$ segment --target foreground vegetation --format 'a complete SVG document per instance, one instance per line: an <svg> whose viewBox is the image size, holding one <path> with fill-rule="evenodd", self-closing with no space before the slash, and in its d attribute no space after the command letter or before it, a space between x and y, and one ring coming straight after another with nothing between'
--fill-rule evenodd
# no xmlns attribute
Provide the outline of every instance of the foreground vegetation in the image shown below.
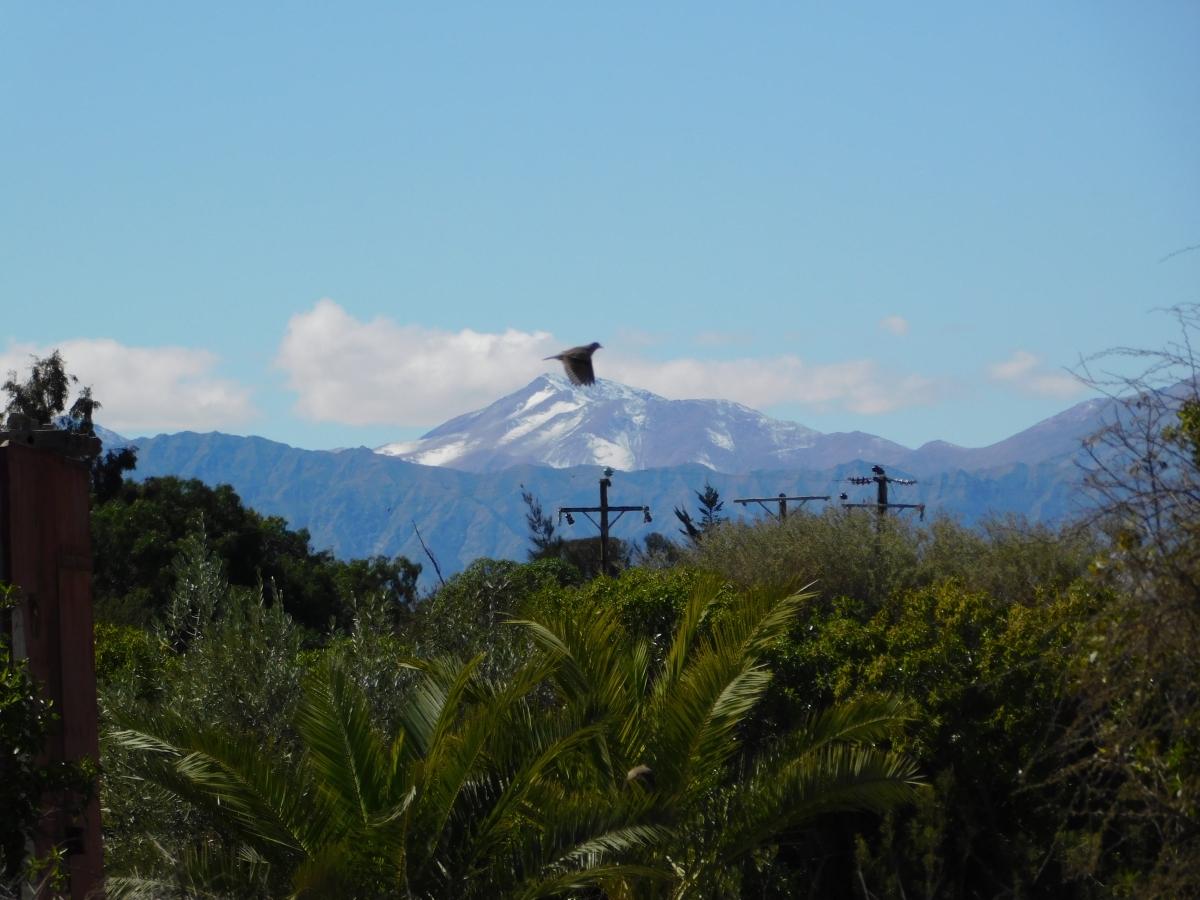
<svg viewBox="0 0 1200 900"><path fill-rule="evenodd" d="M1095 752L1079 744L1087 727L1115 738L1117 706L1095 709L1097 688L1114 674L1097 652L1113 628L1133 627L1122 583L1129 563L1082 532L1056 533L997 522L981 534L941 520L924 530L872 516L834 513L750 526L724 523L668 568L637 567L585 582L563 561L480 561L406 612L379 595L362 598L348 627L315 637L255 591L224 582L220 560L197 539L179 560L173 604L154 627L101 626L98 661L107 731L105 801L109 867L129 890L170 880L184 893L288 895L302 890L422 896L549 895L573 886L580 896L829 897L1100 896L1126 882L1136 894L1157 875L1180 879L1188 846L1146 842L1122 859L1110 853L1152 809L1095 792L1117 787L1083 771ZM1178 742L1141 745L1127 775L1192 789L1190 749ZM719 699L730 704L717 741L700 753L699 722L711 727ZM235 782L275 800L257 806L236 794ZM774 587L753 577L765 559L775 560ZM321 835L300 833L318 808ZM788 772L809 793L788 795ZM862 786L838 779L873 772ZM855 796L872 783L883 792ZM818 587L796 592L813 575Z"/></svg>
<svg viewBox="0 0 1200 900"><path fill-rule="evenodd" d="M102 797L110 894L153 897L1012 898L1190 897L1200 894L1200 399L1191 358L1168 348L1093 443L1087 484L1099 502L1096 518L1054 530L1001 519L970 529L943 518L924 525L847 510L749 524L721 521L715 495L685 525L681 542L658 537L623 551L618 575L597 575L586 546L557 541L530 501L531 562L480 560L425 597L416 592L417 567L404 559L340 562L310 549L306 535L243 508L232 491L167 479L105 484L93 507L101 601L96 653L103 721ZM29 686L17 677L16 710Z"/></svg>

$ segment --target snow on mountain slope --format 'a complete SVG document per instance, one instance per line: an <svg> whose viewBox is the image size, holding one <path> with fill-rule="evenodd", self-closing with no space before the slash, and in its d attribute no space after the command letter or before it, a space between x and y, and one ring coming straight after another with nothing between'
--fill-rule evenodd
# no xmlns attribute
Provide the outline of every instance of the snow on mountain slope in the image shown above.
<svg viewBox="0 0 1200 900"><path fill-rule="evenodd" d="M495 471L526 463L562 468L583 465L606 465L626 472L695 462L719 472L742 472L824 464L827 458L880 458L887 462L908 451L899 445L867 434L823 435L800 424L773 419L741 404L722 400L669 400L647 391L600 379L590 388L575 387L562 375L548 374L486 408L453 419L417 440L384 445L376 451L412 462L478 472Z"/></svg>
<svg viewBox="0 0 1200 900"><path fill-rule="evenodd" d="M921 474L957 470L976 471L1014 464L1033 465L1048 461L1068 462L1079 451L1080 439L1098 429L1112 400L1088 400L1001 442L982 448L966 448L935 440L915 450L864 432L823 434L797 423L774 419L743 405L723 400L668 400L650 392L601 379L588 388L574 386L562 375L548 374L486 408L457 417L416 440L384 445L375 452L416 463L476 472L499 471L522 463L562 468L599 464L628 472L697 462L717 472L734 473L802 468L825 469L860 459Z"/></svg>

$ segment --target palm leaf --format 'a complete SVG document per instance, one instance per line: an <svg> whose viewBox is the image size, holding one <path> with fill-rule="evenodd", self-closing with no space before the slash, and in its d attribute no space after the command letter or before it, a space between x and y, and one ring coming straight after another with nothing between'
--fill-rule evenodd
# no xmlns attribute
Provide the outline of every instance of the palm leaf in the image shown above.
<svg viewBox="0 0 1200 900"><path fill-rule="evenodd" d="M365 698L339 665L330 661L318 677L310 678L306 686L306 697L297 710L295 725L322 791L343 816L362 825L396 801L392 796L392 767L381 738L372 726Z"/></svg>
<svg viewBox="0 0 1200 900"><path fill-rule="evenodd" d="M291 867L309 850L324 843L332 820L330 808L319 798L304 765L288 766L285 760L271 757L254 736L238 736L216 727L195 724L164 714L111 734L116 743L131 751L131 764L137 774L204 810L236 839L256 848L277 864Z"/></svg>
<svg viewBox="0 0 1200 900"><path fill-rule="evenodd" d="M911 802L922 784L915 761L905 756L872 748L843 744L823 747L798 759L786 753L761 761L752 777L737 790L726 854L731 859L766 843L777 842L798 826L821 814L858 810L880 812Z"/></svg>

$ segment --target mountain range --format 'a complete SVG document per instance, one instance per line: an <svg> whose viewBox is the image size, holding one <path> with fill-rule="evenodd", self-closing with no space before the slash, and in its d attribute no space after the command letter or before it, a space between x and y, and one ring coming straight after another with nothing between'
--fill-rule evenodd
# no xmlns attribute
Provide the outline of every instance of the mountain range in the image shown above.
<svg viewBox="0 0 1200 900"><path fill-rule="evenodd" d="M891 475L918 479L916 486L893 488L893 501L927 504L929 514L949 514L971 524L990 514L1013 513L1052 523L1084 508L1078 491L1080 439L1099 428L1111 401L1086 401L988 448L965 448L934 441L914 450L866 433L822 434L798 424L775 420L739 404L709 400L674 401L608 381L586 391L550 374L484 409L453 419L416 441L336 451L306 451L262 438L186 432L139 439L138 478L170 474L232 485L246 503L265 514L284 516L293 527L309 528L314 544L346 557L399 553L426 563L416 526L447 576L480 557L523 559L528 543L522 489L529 489L548 508L597 504L597 483L606 465L616 469L610 503L651 507L653 523L628 515L614 526L613 535L634 541L655 530L675 535L674 507L695 508L695 492L712 483L726 501L725 513L750 517L764 514L757 505L734 505L738 498L809 495L849 494L852 501L872 500L870 488L849 486L847 477L868 474L872 464L885 465ZM586 537L595 531L578 517L574 526L562 525L564 537ZM117 434L97 429L108 447L128 442ZM435 574L428 564L422 582L431 584Z"/></svg>
<svg viewBox="0 0 1200 900"><path fill-rule="evenodd" d="M858 459L922 474L958 469L973 471L1018 463L1035 464L1069 457L1078 451L1080 438L1096 431L1111 400L1089 400L1005 440L984 448L966 448L935 440L915 450L864 432L822 434L801 424L774 419L741 404L722 400L669 400L650 392L601 379L589 387L574 386L562 375L547 374L485 408L452 419L417 440L383 445L376 452L424 465L448 467L473 472L493 472L524 464L564 468L595 464L630 471L697 463L718 472L734 474L764 470L825 469Z"/></svg>

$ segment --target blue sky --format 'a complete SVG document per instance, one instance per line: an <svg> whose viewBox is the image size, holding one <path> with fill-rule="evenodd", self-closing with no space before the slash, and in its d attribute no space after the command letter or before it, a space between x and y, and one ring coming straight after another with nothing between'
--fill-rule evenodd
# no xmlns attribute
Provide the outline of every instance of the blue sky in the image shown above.
<svg viewBox="0 0 1200 900"><path fill-rule="evenodd" d="M189 429L255 433L314 449L402 440L528 383L554 349L599 339L598 373L675 397L724 396L825 431L861 429L914 446L935 438L973 446L996 441L1086 397L1061 370L1111 345L1162 346L1173 330L1156 308L1200 300L1200 250L1160 260L1200 238L1200 4L327 4L0 4L0 361L6 369L55 346L107 405L100 420L131 435Z"/></svg>

